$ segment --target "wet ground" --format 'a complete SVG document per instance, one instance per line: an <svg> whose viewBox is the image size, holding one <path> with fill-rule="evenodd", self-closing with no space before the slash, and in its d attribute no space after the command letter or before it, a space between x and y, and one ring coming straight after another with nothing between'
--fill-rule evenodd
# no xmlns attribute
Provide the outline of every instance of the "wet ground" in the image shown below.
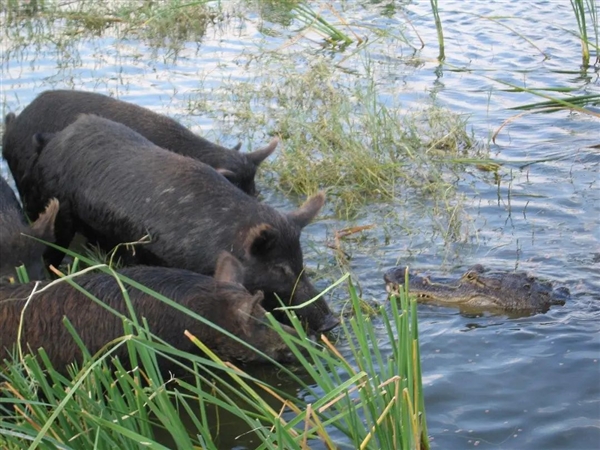
<svg viewBox="0 0 600 450"><path fill-rule="evenodd" d="M600 447L600 149L600 119L575 112L522 115L504 126L494 143L489 139L504 122L518 113L507 108L543 100L530 94L509 92L509 84L527 88L567 87L576 95L600 93L598 68L581 69L580 42L567 30L577 30L569 2L541 1L475 3L466 8L463 2L444 2L440 14L444 27L447 58L444 65L437 63L437 40L428 1L403 7L397 2L337 5L342 16L359 36L373 40L366 53L374 63L372 73L381 101L408 111L432 99L454 112L467 114L476 140L489 147L489 156L503 163L496 176L468 165L453 181L456 191L449 203L460 205L455 218L421 213L435 202L422 196L396 204L369 204L354 221L341 221L328 214L305 230L305 259L310 268L332 267L335 256L326 245L336 230L352 225L377 224L359 239L346 241L344 249L351 255L348 265L367 299L386 302L382 272L399 263L434 273L459 273L476 262L497 270L523 270L569 287L573 297L562 307L554 307L546 314L517 318L498 315L465 315L454 309L426 305L419 308L421 350L428 425L434 449L490 448L499 449L591 449ZM9 32L2 38L1 85L2 114L23 109L40 91L52 88L74 88L109 93L178 118L199 133L231 146L239 140L235 120L212 115L211 94L233 84L253 78L252 57L268 51L297 52L306 65L319 56L341 71L340 82L366 77L360 58L349 58L354 47L334 50L322 45L322 37L310 32L289 46L290 38L298 35L299 23L282 24L274 17L243 8L243 19L234 16L210 26L201 42L185 43L177 51L153 47L144 41L119 41L110 33L85 39L60 52L52 43L19 46ZM417 44L408 17L426 45L415 50L391 37L376 38L376 30L405 30ZM292 208L295 200L266 187L263 200L281 208ZM245 148L268 141L266 128L242 139ZM207 100L204 114L188 114L189 101L200 95ZM223 448L253 448L251 441L223 439ZM385 209L397 212L396 219L387 221L382 213ZM343 291L331 300L338 308L344 300ZM277 64L268 67L277 84ZM7 175L7 166L2 162L2 175Z"/></svg>

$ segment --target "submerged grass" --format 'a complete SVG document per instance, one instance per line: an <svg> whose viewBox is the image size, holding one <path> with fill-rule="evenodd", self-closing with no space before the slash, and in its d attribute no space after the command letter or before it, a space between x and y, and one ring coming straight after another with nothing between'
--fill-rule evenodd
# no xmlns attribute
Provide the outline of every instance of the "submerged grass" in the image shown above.
<svg viewBox="0 0 600 450"><path fill-rule="evenodd" d="M55 0L23 2L15 0L0 4L0 22L7 31L13 28L22 32L29 27L28 39L22 43L50 41L58 44L57 37L63 46L75 40L101 34L110 27L116 33L117 37L129 39L133 37L143 40L153 47L163 47L177 51L187 42L200 42L209 26L237 13L223 10L228 4L206 0L164 0L154 1L124 0L100 2L93 0L79 0L75 2ZM309 29L319 34L334 45L347 45L353 42L351 38L312 9L309 3L302 0L268 4L264 9L264 14L272 18L276 17L270 10L287 10L289 17L294 18L304 25L302 32ZM61 36L56 36L53 32L57 28L65 29Z"/></svg>
<svg viewBox="0 0 600 450"><path fill-rule="evenodd" d="M544 113L567 109L598 118L600 118L600 114L596 111L587 108L588 105L600 105L600 94L577 95L559 98L546 93L549 92L556 92L560 90L556 88L540 89L526 89L518 88L513 90L515 92L528 92L541 97L549 99L545 101L527 104L511 108L513 110L518 110Z"/></svg>
<svg viewBox="0 0 600 450"><path fill-rule="evenodd" d="M304 196L325 188L328 193L328 203L332 204L339 218L353 218L366 203L394 201L416 195L424 195L442 203L452 189L456 174L471 162L482 162L488 150L477 143L467 129L467 118L431 104L419 110L407 111L401 109L396 98L389 105L382 102L374 82L342 82L339 72L327 60L316 58L308 69L302 71L280 56L271 55L273 60L260 62L266 67L278 63L278 83L273 84L267 74L245 82L231 81L216 91L207 92L199 90L198 95L190 98L191 112L203 109L208 101L207 95L219 105L210 113L217 117L236 117L236 126L245 135L252 135L256 129L269 129L269 133L282 137L282 145L270 165L273 175L271 185L285 193Z"/></svg>
<svg viewBox="0 0 600 450"><path fill-rule="evenodd" d="M280 332L300 361L297 367L279 366L280 375L288 378L305 394L300 398L263 381L249 370L221 360L192 335L185 333L199 348L198 355L186 354L160 341L147 329L142 317L137 319L124 289L124 301L128 302L132 316L124 321L123 337L110 343L96 355L89 354L66 318L64 324L82 349L84 360L80 367L72 367L68 376L61 375L51 365L43 349L4 361L0 367L0 443L3 448L49 448L74 449L105 448L134 449L141 445L153 448L219 448L218 422L214 409L233 415L259 442L258 449L306 449L318 442L329 448L371 448L424 449L429 448L419 362L416 305L403 291L388 307L380 306L380 315L374 318L364 317L361 312L361 302L351 282L348 288L354 316L342 323L338 339L348 348L343 354L324 336L315 344L310 343L295 316L290 317L301 338L285 334L278 323L269 315L272 326ZM165 378L158 365L161 358L177 361L186 376ZM165 302L169 300L113 272L123 285L143 290ZM124 345L129 349L129 361L112 359L112 352ZM391 347L384 357L377 344L379 339L386 339ZM77 283L75 275L54 282ZM386 332L375 332L375 321L383 325ZM100 270L111 271L107 266L97 266ZM86 263L94 263L85 257L80 258Z"/></svg>
<svg viewBox="0 0 600 450"><path fill-rule="evenodd" d="M221 13L217 3L206 0L187 1L183 0L161 1L147 1L125 0L101 2L90 0L81 0L74 2L55 0L40 2L24 2L11 0L0 5L0 24L13 45L12 52L20 41L22 45L41 44L51 42L64 51L81 39L99 35L109 28L116 34L117 38L135 38L143 40L152 46L160 46L175 50L181 48L186 41L198 42L202 40L208 26L221 18Z"/></svg>

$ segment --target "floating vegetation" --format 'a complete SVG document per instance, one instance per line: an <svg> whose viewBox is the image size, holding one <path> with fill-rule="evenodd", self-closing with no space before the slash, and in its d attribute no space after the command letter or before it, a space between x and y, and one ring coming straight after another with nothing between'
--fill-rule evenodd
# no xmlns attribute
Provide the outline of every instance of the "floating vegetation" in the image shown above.
<svg viewBox="0 0 600 450"><path fill-rule="evenodd" d="M89 0L82 0L75 2L48 1L44 2L21 2L12 0L0 7L0 23L5 33L10 33L12 51L20 41L21 45L52 42L63 48L75 40L79 40L102 34L109 29L118 38L135 38L144 40L151 45L177 49L187 41L200 42L205 33L208 25L220 18L220 10L206 0L187 2L181 0L152 2L129 0L101 2Z"/></svg>
<svg viewBox="0 0 600 450"><path fill-rule="evenodd" d="M558 111L567 110L573 111L593 117L600 118L600 112L589 108L589 105L600 105L600 94L575 95L566 97L559 98L549 94L556 92L564 93L571 92L573 89L563 88L522 88L503 82L503 83L513 87L508 92L525 92L548 99L546 101L531 103L510 108L522 112L505 120L503 124L493 133L492 140L494 143L501 130L506 126L526 114L541 113L550 113Z"/></svg>
<svg viewBox="0 0 600 450"><path fill-rule="evenodd" d="M320 14L316 12L305 2L299 2L293 9L295 13L295 18L306 24L306 28L309 28L317 32L326 37L328 41L335 45L336 44L347 45L353 42L353 40L324 19ZM329 7L330 11L334 13L333 8Z"/></svg>

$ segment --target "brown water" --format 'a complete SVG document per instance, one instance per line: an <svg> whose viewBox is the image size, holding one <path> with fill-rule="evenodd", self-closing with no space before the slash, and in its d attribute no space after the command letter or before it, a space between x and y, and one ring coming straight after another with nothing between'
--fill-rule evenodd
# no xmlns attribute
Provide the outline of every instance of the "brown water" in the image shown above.
<svg viewBox="0 0 600 450"><path fill-rule="evenodd" d="M306 228L305 259L311 268L331 267L334 256L325 244L335 230L354 224L377 224L362 243L348 244L351 270L367 298L385 302L382 272L399 263L436 273L458 273L476 262L498 270L522 270L560 282L571 290L572 297L564 307L554 307L546 314L517 318L496 315L466 316L454 309L429 306L419 307L419 322L428 425L434 449L460 449L472 447L503 449L600 449L600 149L600 120L578 113L527 114L508 124L490 146L490 156L504 162L497 179L468 166L455 180L456 194L452 201L461 205L457 234L449 235L439 231L446 219L421 212L434 204L421 197L409 203L366 206L355 222L326 218ZM437 63L436 35L426 1L406 5L393 2L336 2L341 15L359 35L371 41L361 57L349 57L356 47L335 51L321 45L323 39L312 31L290 45L289 37L298 36L299 22L287 23L265 7L261 15L248 6L225 3L224 7L243 12L210 26L201 42L185 43L177 51L153 47L139 40L118 41L109 29L97 37L82 40L60 52L51 43L19 46L11 32L2 36L1 82L3 113L22 110L39 92L51 88L87 89L114 95L178 118L197 132L231 146L241 139L245 147L265 143L267 129L257 129L252 136L240 136L235 120L209 111L223 109L221 91L235 83L253 79L259 71L252 59L268 50L296 56L300 69L323 58L340 71L339 82L351 84L365 79L366 57L381 100L390 107L410 110L432 99L454 112L467 114L476 139L485 144L503 122L517 113L507 108L542 100L530 94L509 92L499 81L532 88L561 86L573 89L573 95L600 93L599 67L582 70L579 42L568 30L577 30L569 2L539 0L527 2L473 2L445 1L442 10L447 58L444 66ZM376 30L406 31L415 43L414 31L405 25L408 16L426 45L415 50L391 37L376 38ZM272 190L263 189L265 201L282 208L292 208L293 201ZM381 209L395 209L413 228L382 222ZM188 115L188 100L207 98L203 115ZM253 448L255 442L223 438L222 447ZM266 68L277 86L277 64ZM345 299L343 290L332 301L336 307ZM322 14L336 21L326 8ZM7 166L2 162L2 175L7 175ZM341 342L340 351L349 353Z"/></svg>

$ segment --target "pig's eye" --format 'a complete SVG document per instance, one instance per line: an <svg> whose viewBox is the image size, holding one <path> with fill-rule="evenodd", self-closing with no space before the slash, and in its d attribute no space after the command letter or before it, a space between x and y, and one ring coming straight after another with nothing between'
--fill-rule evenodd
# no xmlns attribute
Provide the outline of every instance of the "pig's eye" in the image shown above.
<svg viewBox="0 0 600 450"><path fill-rule="evenodd" d="M15 284L16 282L16 281L15 277L11 276L5 276L0 278L0 285L9 284Z"/></svg>
<svg viewBox="0 0 600 450"><path fill-rule="evenodd" d="M291 270L287 265L277 265L276 264L275 269L281 276L289 276L293 275L292 271Z"/></svg>

